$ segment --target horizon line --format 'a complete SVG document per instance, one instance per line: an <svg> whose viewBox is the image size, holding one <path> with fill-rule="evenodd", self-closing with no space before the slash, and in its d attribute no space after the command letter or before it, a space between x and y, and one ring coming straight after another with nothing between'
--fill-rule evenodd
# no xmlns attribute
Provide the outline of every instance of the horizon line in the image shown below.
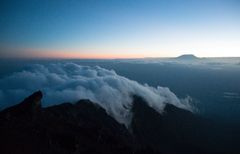
<svg viewBox="0 0 240 154"><path fill-rule="evenodd" d="M158 56L154 57L153 56L141 57L104 57L106 58L102 57L44 57L46 56L40 57L37 56L33 57L1 57L0 55L0 59L9 59L30 60L78 60L76 59L83 60L123 60L140 59L166 59L177 58L183 55L188 55L189 54L182 54L182 55L176 56L167 56L162 57ZM240 58L240 56L207 56L199 57L201 56L197 56L195 57L200 59L207 58Z"/></svg>

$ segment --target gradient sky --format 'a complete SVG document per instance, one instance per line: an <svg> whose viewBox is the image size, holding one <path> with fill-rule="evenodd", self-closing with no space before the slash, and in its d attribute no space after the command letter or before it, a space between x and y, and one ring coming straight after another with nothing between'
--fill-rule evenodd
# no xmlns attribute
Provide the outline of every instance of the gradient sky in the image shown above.
<svg viewBox="0 0 240 154"><path fill-rule="evenodd" d="M35 0L2 0L0 3L0 56L5 57L45 57L68 58L127 58L150 57L168 57L177 56L182 54L191 53L201 57L240 56L240 0L137 0Z"/></svg>

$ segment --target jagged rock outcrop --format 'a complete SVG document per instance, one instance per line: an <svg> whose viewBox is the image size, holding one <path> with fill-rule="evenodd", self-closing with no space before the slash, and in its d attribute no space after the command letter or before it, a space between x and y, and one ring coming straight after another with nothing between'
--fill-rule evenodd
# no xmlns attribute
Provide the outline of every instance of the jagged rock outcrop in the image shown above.
<svg viewBox="0 0 240 154"><path fill-rule="evenodd" d="M0 112L0 153L12 153L16 154L21 153L27 154L50 153L97 153L101 154L116 153L133 153L137 154L154 153L161 153L165 154L178 153L232 153L239 150L237 144L240 142L238 130L233 131L223 129L223 127L190 112L168 104L165 108L164 113L160 114L152 108L148 106L144 99L134 95L132 110L133 116L131 126L128 130L124 125L120 124L107 114L104 109L89 100L80 100L74 104L70 103L65 103L45 108L41 107L42 92L39 91L34 93L19 104L4 110Z"/></svg>
<svg viewBox="0 0 240 154"><path fill-rule="evenodd" d="M23 117L24 116L26 118L31 118L35 115L39 113L41 109L41 100L43 96L42 92L41 91L37 91L25 99L20 103L12 107L10 107L1 112L0 111L0 116L2 116L8 119L15 118Z"/></svg>
<svg viewBox="0 0 240 154"><path fill-rule="evenodd" d="M75 153L130 153L133 151L131 138L129 133L126 128L118 123L101 108L88 100L81 100L75 104L67 103L46 108L41 108L41 103L42 93L39 91L33 94L17 105L4 110L5 111L0 112L0 153Z"/></svg>

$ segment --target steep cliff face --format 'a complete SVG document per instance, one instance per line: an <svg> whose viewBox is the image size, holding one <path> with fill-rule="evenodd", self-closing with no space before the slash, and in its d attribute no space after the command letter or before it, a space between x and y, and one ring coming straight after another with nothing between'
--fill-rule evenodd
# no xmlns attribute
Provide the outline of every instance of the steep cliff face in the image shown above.
<svg viewBox="0 0 240 154"><path fill-rule="evenodd" d="M112 153L204 153L227 152L235 152L238 148L237 144L239 140L237 136L228 132L218 125L196 115L190 112L171 105L166 106L163 114L160 114L152 108L148 106L145 100L137 96L133 96L132 119L131 125L128 129L123 125L119 124L117 121L107 114L105 110L96 104L88 100L80 100L74 104L66 103L46 108L41 108L41 102L42 94L39 90L27 98L17 105L4 110L0 112L0 153L105 153L103 154Z"/></svg>

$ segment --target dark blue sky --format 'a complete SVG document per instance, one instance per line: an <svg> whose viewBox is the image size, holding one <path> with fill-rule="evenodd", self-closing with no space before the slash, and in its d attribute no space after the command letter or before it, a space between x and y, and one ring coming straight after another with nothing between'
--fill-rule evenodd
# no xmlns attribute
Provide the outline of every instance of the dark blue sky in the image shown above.
<svg viewBox="0 0 240 154"><path fill-rule="evenodd" d="M121 57L176 56L186 52L190 52L202 56L239 56L240 46L240 3L236 0L204 0L200 1L188 0L167 0L163 1L159 0L87 0L83 1L71 0L8 0L1 1L0 10L0 42L1 52L7 51L13 54L17 54L29 52L33 55L45 57L55 55L59 57L99 57ZM69 53L69 56L64 55Z"/></svg>

